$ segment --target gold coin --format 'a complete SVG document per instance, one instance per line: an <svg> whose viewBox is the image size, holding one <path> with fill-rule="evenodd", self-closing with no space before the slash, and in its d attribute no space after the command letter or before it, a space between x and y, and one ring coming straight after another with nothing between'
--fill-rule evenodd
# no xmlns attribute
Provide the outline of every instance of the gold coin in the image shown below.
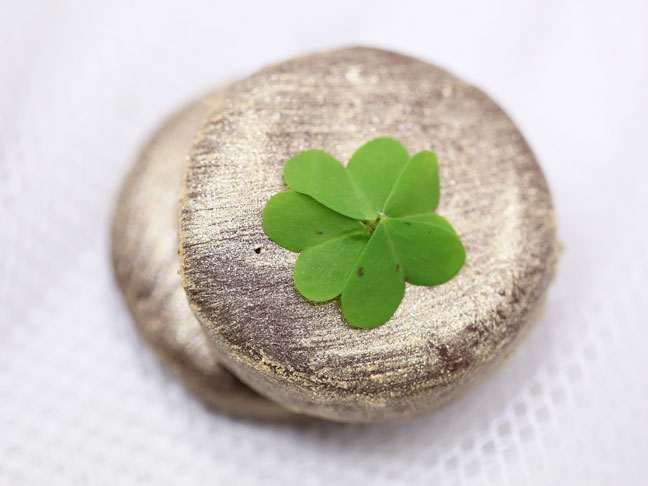
<svg viewBox="0 0 648 486"><path fill-rule="evenodd" d="M180 255L184 286L195 314L212 339L219 360L255 390L294 411L338 421L364 422L400 419L429 412L457 396L505 360L538 318L547 288L555 272L558 251L553 207L547 184L534 155L513 122L485 93L431 64L383 50L352 48L297 58L267 68L227 89L222 106L211 111L191 152L180 214ZM454 279L438 287L407 286L404 299L392 319L377 329L361 330L348 326L337 301L317 304L305 300L294 288L292 271L297 256L267 239L262 227L262 210L270 197L286 188L281 176L285 161L301 151L319 147L345 163L359 146L380 135L400 139L412 154L421 150L436 151L440 163L441 200L438 212L451 222L466 247L466 264Z"/></svg>

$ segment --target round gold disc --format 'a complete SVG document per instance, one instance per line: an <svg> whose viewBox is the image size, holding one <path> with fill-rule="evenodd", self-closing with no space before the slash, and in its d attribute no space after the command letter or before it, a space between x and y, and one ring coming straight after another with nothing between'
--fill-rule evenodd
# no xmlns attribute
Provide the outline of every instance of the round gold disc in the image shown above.
<svg viewBox="0 0 648 486"><path fill-rule="evenodd" d="M557 254L554 213L546 181L535 157L512 121L487 95L433 65L390 52L360 47L307 56L275 65L229 87L221 107L213 109L191 153L181 209L180 254L184 285L192 308L213 341L219 359L248 385L291 410L339 421L360 422L400 419L427 412L450 400L503 361L535 322L556 266ZM467 261L457 277L437 287L407 286L404 299L392 319L377 329L363 330L350 327L343 318L338 300L318 305L304 299L293 286L292 271L297 256L267 239L262 227L262 210L270 197L286 188L281 177L285 162L301 151L319 147L345 163L359 146L380 135L398 138L411 153L432 149L439 157L441 188L439 213L451 222L466 247Z"/></svg>

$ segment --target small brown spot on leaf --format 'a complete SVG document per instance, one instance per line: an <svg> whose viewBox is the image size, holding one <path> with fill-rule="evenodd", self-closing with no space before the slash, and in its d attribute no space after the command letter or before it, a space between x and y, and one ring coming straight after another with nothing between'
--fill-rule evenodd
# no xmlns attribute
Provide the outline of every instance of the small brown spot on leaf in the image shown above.
<svg viewBox="0 0 648 486"><path fill-rule="evenodd" d="M411 225L411 222L406 221L405 224L409 226Z"/></svg>
<svg viewBox="0 0 648 486"><path fill-rule="evenodd" d="M397 263L396 266L395 271L398 272L400 268L400 264Z"/></svg>
<svg viewBox="0 0 648 486"><path fill-rule="evenodd" d="M363 277L364 275L363 267L359 267L357 271L357 275L360 277Z"/></svg>
<svg viewBox="0 0 648 486"><path fill-rule="evenodd" d="M322 231L316 230L315 233L319 235L322 235L323 233Z"/></svg>

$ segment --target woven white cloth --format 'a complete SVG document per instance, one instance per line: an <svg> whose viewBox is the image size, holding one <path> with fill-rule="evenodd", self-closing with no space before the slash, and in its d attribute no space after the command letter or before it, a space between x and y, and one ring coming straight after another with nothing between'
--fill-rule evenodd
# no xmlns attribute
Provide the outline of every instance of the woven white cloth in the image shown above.
<svg viewBox="0 0 648 486"><path fill-rule="evenodd" d="M507 485L645 485L648 454L648 256L646 131L648 127L648 9L646 1L584 2L431 2L329 1L313 5L308 2L183 2L174 6L160 2L2 2L0 21L0 485L197 485L202 484L325 485ZM208 89L295 54L352 44L387 47L435 62L485 89L515 118L542 162L554 195L564 252L543 320L503 370L458 401L428 417L401 424L361 426L326 424L292 426L236 421L207 411L166 371L138 337L114 283L108 251L108 231L114 199L123 176L147 138L168 114Z"/></svg>

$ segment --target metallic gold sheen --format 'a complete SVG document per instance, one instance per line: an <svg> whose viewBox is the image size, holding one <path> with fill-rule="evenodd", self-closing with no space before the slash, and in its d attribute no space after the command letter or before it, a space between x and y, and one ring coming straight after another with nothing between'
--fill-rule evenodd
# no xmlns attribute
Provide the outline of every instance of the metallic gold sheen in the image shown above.
<svg viewBox="0 0 648 486"><path fill-rule="evenodd" d="M299 58L269 67L229 88L222 106L214 109L191 153L181 206L180 246L183 281L192 309L213 339L219 359L252 388L292 410L337 421L364 422L401 419L433 410L457 395L504 360L536 320L557 262L554 212L546 181L532 152L511 120L487 95L433 65L386 51L352 48ZM293 285L292 270L297 256L268 240L262 229L262 209L271 196L285 189L281 169L289 158L309 148L320 148L346 162L358 146L380 135L400 139L411 154L426 149L438 153L442 196L438 211L452 223L465 246L468 260L457 276L437 288L408 285L404 299L392 319L376 330L353 329L344 321L338 301L316 305L302 298Z"/></svg>
<svg viewBox="0 0 648 486"><path fill-rule="evenodd" d="M145 149L125 182L119 198L114 220L112 253L117 278L140 332L158 354L184 382L187 386L213 408L240 417L260 419L284 419L295 418L293 414L255 393L242 383L218 363L213 348L190 309L178 275L179 263L177 253L177 212L180 190L187 159L187 154L201 123L209 111L222 104L222 93L215 93L191 105L169 121L156 135Z"/></svg>

